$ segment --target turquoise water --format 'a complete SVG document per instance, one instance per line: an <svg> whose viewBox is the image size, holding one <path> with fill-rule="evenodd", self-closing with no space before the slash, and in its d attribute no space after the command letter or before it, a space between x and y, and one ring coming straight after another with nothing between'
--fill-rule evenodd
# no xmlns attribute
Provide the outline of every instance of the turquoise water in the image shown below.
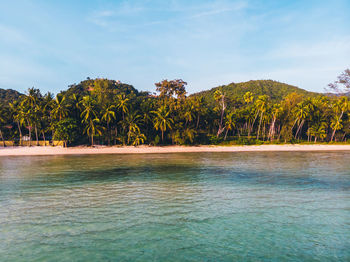
<svg viewBox="0 0 350 262"><path fill-rule="evenodd" d="M191 154L68 156L12 157L0 157L0 261L350 261L350 152L253 153L213 153Z"/></svg>

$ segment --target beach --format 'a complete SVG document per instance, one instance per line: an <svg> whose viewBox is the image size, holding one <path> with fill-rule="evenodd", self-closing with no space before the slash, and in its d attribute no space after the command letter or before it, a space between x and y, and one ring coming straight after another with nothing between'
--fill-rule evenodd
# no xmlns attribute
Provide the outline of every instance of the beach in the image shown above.
<svg viewBox="0 0 350 262"><path fill-rule="evenodd" d="M64 148L59 146L55 147L50 146L44 147L39 146L25 147L4 147L0 148L0 156L24 156L55 155L79 155L102 154L148 154L171 153L189 153L212 152L265 152L282 151L286 152L291 151L346 151L350 150L350 145L325 145L317 144L313 145L287 144L282 145L260 145L238 146L141 146L137 147L129 146L105 146L85 147L81 146Z"/></svg>

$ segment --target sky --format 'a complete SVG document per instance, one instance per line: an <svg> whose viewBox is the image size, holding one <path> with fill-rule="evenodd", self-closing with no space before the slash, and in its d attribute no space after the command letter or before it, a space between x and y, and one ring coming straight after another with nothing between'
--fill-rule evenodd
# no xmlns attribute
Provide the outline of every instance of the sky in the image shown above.
<svg viewBox="0 0 350 262"><path fill-rule="evenodd" d="M97 0L36 0L0 0L0 88L10 88L23 92L33 86L41 89L44 94L48 91L55 93L67 89L69 85L80 82L88 77L92 78L96 77L114 79L132 85L139 90L155 91L154 83L166 79L182 79L188 83L187 92L192 93L225 84L260 79L270 79L294 85L307 90L322 92L329 82L333 82L340 73L350 66L350 0L277 0L273 1L265 0L209 1L203 0L115 1Z"/></svg>

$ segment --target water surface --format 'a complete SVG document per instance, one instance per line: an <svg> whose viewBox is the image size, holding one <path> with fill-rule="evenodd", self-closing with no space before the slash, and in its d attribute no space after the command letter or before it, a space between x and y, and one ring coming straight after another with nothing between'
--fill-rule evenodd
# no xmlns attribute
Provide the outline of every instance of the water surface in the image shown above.
<svg viewBox="0 0 350 262"><path fill-rule="evenodd" d="M350 152L280 152L272 153L241 152L237 153L220 153L123 155L0 157L0 261L251 261L350 261Z"/></svg>

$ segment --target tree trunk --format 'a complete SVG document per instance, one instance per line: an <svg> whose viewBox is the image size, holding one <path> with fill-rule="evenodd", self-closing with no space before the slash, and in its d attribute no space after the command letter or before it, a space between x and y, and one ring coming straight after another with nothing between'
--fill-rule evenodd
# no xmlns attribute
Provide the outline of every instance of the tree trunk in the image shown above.
<svg viewBox="0 0 350 262"><path fill-rule="evenodd" d="M261 113L259 123L257 135L257 141L259 138L259 136L261 124L263 113L262 111Z"/></svg>
<svg viewBox="0 0 350 262"><path fill-rule="evenodd" d="M5 141L3 137L2 131L0 129L0 136L2 140L3 144L3 147L6 147Z"/></svg>
<svg viewBox="0 0 350 262"><path fill-rule="evenodd" d="M345 138L346 134L345 132L342 138L342 142Z"/></svg>
<svg viewBox="0 0 350 262"><path fill-rule="evenodd" d="M22 134L19 121L17 121L17 124L20 136L20 146L22 146Z"/></svg>
<svg viewBox="0 0 350 262"><path fill-rule="evenodd" d="M334 129L332 133L331 139L331 143L332 142L335 135L336 129ZM338 123L340 121L342 117L344 112L342 111L338 119Z"/></svg>
<svg viewBox="0 0 350 262"><path fill-rule="evenodd" d="M44 146L46 146L45 132L43 131L42 130L42 134L44 142Z"/></svg>
<svg viewBox="0 0 350 262"><path fill-rule="evenodd" d="M256 120L259 113L259 111L257 111L257 112L253 121L253 122L250 127L250 134L253 130L254 126Z"/></svg>
<svg viewBox="0 0 350 262"><path fill-rule="evenodd" d="M275 130L275 124L276 118L274 117L270 127L268 138L269 136L271 142L272 140L273 142Z"/></svg>
<svg viewBox="0 0 350 262"><path fill-rule="evenodd" d="M299 126L295 135L295 139L296 139L299 132L303 125L305 120L302 120L302 121Z"/></svg>
<svg viewBox="0 0 350 262"><path fill-rule="evenodd" d="M29 125L29 121L27 121L28 126L29 130L29 145L31 148L31 126Z"/></svg>
<svg viewBox="0 0 350 262"><path fill-rule="evenodd" d="M35 123L35 127L36 141L36 145L39 146L39 142L38 137L37 127Z"/></svg>
<svg viewBox="0 0 350 262"><path fill-rule="evenodd" d="M228 129L226 129L226 131L225 135L224 140L226 140L228 131Z"/></svg>
<svg viewBox="0 0 350 262"><path fill-rule="evenodd" d="M110 146L111 134L109 127L109 123L107 120L107 126L108 140L108 146Z"/></svg>

